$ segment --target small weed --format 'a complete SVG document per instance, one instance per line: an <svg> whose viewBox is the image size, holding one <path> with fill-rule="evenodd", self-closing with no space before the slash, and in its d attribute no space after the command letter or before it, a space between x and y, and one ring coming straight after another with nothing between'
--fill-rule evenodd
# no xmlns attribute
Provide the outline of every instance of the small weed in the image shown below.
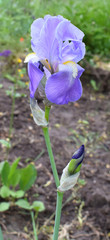
<svg viewBox="0 0 110 240"><path fill-rule="evenodd" d="M28 201L28 200L25 195L27 191L31 188L35 181L37 176L37 172L34 165L31 163L24 168L18 168L18 164L20 160L20 158L19 156L12 164L11 166L8 161L4 161L0 163L0 176L1 182L0 193L0 197L3 199L5 199L5 203L3 200L0 204L0 212L6 211L7 210L12 206L18 206L25 209L30 211L33 210L36 212L35 217L36 218L39 212L44 210L44 206L42 202L40 201L34 201L31 205Z"/></svg>
<svg viewBox="0 0 110 240"><path fill-rule="evenodd" d="M95 91L99 91L100 86L97 86L96 81L92 79L90 82L90 83L92 87Z"/></svg>

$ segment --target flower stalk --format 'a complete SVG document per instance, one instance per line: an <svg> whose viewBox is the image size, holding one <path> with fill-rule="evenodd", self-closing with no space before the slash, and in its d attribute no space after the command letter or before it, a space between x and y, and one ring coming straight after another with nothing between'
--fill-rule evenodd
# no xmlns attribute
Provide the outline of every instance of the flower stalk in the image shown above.
<svg viewBox="0 0 110 240"><path fill-rule="evenodd" d="M32 222L34 235L35 240L38 240L36 229L34 217L34 215L33 211L29 212L31 213Z"/></svg>
<svg viewBox="0 0 110 240"><path fill-rule="evenodd" d="M57 240L58 238L59 229L60 223L61 214L62 206L63 197L63 193L62 193L58 191L57 192L57 198L56 213L55 222L54 229L53 240Z"/></svg>
<svg viewBox="0 0 110 240"><path fill-rule="evenodd" d="M48 129L48 127L44 127L42 128L43 130L44 136L48 152L50 160L51 166L53 173L54 178L57 189L58 187L60 184L60 183L56 167L52 150L50 140ZM55 223L54 227L53 240L57 240L58 239L58 235L60 223L61 213L62 206L63 194L62 192L57 191L57 197L56 212ZM49 117L50 107L47 107L46 105L45 110L45 117L47 121L49 121Z"/></svg>
<svg viewBox="0 0 110 240"><path fill-rule="evenodd" d="M51 166L53 173L54 178L56 186L57 188L59 185L60 184L58 175L55 162L54 159L54 158L51 146L49 134L48 127L44 127L42 128L43 130L44 136L46 144L47 150L49 155ZM50 107L47 107L46 105L45 110L45 117L47 121L49 121L49 117Z"/></svg>

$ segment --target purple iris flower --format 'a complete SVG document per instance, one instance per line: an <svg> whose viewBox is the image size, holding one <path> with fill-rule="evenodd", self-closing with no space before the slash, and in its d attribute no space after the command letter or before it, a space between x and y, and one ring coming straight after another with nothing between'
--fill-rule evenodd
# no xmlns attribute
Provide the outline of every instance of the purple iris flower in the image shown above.
<svg viewBox="0 0 110 240"><path fill-rule="evenodd" d="M9 50L5 50L1 52L0 51L0 56L2 56L6 57L10 56L12 52Z"/></svg>
<svg viewBox="0 0 110 240"><path fill-rule="evenodd" d="M31 27L31 38L32 36L31 45L32 49L35 53L30 54L26 57L25 62L28 62L28 72L30 80L30 97L33 98L37 88L38 88L39 84L44 77L46 78L45 85L45 94L47 99L51 102L57 104L68 104L68 102L72 102L76 101L81 97L82 93L82 86L80 81L80 77L84 70L82 67L77 64L85 55L85 45L82 41L84 35L83 32L73 25L70 21L66 19L61 16L53 16L47 15L43 18L40 18L34 21Z"/></svg>

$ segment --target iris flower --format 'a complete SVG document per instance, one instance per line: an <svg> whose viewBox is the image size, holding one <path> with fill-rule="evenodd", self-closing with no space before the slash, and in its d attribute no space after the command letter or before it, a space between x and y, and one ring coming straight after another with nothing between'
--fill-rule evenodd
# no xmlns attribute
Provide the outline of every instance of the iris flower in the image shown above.
<svg viewBox="0 0 110 240"><path fill-rule="evenodd" d="M12 52L9 50L5 50L1 52L0 51L0 56L6 57L10 56Z"/></svg>
<svg viewBox="0 0 110 240"><path fill-rule="evenodd" d="M47 15L43 18L39 18L32 23L31 30L31 35L32 39L31 41L31 45L33 53L26 56L25 62L28 62L28 73L30 80L30 97L34 98L36 90L43 81L43 79L46 79L43 84L45 92L46 98L51 102L57 104L68 104L68 102L72 102L76 101L81 97L82 93L82 86L80 81L80 77L84 70L82 67L77 64L85 55L85 45L82 41L84 35L82 31L80 30L69 21L61 16L53 16Z"/></svg>

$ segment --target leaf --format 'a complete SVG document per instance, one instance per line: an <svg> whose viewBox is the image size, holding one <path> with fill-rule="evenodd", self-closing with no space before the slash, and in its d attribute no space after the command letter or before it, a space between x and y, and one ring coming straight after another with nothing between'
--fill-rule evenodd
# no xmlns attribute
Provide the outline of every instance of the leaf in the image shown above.
<svg viewBox="0 0 110 240"><path fill-rule="evenodd" d="M21 176L21 172L20 169L15 169L15 173L14 171L13 175L11 175L10 179L8 181L9 187L11 184L14 188L15 187L19 184Z"/></svg>
<svg viewBox="0 0 110 240"><path fill-rule="evenodd" d="M10 174L9 177L12 173L13 175L13 173L17 167L19 162L21 158L22 157L18 157L12 164L10 171Z"/></svg>
<svg viewBox="0 0 110 240"><path fill-rule="evenodd" d="M0 212L7 211L9 209L10 205L11 204L7 202L4 202L0 203ZM0 239L1 240L1 237Z"/></svg>
<svg viewBox="0 0 110 240"><path fill-rule="evenodd" d="M0 226L0 240L3 240L3 236L2 231Z"/></svg>
<svg viewBox="0 0 110 240"><path fill-rule="evenodd" d="M15 198L22 198L24 196L25 192L21 190L15 191L10 190L10 195Z"/></svg>
<svg viewBox="0 0 110 240"><path fill-rule="evenodd" d="M26 94L22 93L16 92L14 95L15 98L24 97L26 97Z"/></svg>
<svg viewBox="0 0 110 240"><path fill-rule="evenodd" d="M16 169L21 158L20 157L15 160L10 168L10 172L8 178L8 184L14 186L14 187L17 186L18 182L19 183L21 175L20 172L20 170Z"/></svg>
<svg viewBox="0 0 110 240"><path fill-rule="evenodd" d="M22 88L25 88L26 86L25 82L24 82L20 80L18 80L17 83L18 86Z"/></svg>
<svg viewBox="0 0 110 240"><path fill-rule="evenodd" d="M4 161L0 163L0 174L1 174L5 161Z"/></svg>
<svg viewBox="0 0 110 240"><path fill-rule="evenodd" d="M8 177L10 170L10 166L8 162L9 161L5 161L4 165L2 169L1 176L2 182L3 180L4 185L8 185Z"/></svg>
<svg viewBox="0 0 110 240"><path fill-rule="evenodd" d="M31 210L31 207L28 201L23 199L21 199L16 202L15 203L16 205L22 208L29 210Z"/></svg>
<svg viewBox="0 0 110 240"><path fill-rule="evenodd" d="M90 81L91 85L95 91L98 91L99 89L96 84L96 81L94 80L92 80Z"/></svg>
<svg viewBox="0 0 110 240"><path fill-rule="evenodd" d="M86 125L90 124L89 123L87 120L83 120L79 119L78 122L79 123Z"/></svg>
<svg viewBox="0 0 110 240"><path fill-rule="evenodd" d="M79 185L83 185L81 186L86 185L86 181L83 179L79 178L78 181Z"/></svg>
<svg viewBox="0 0 110 240"><path fill-rule="evenodd" d="M10 189L6 186L2 186L0 190L0 195L2 198L6 198L10 196Z"/></svg>
<svg viewBox="0 0 110 240"><path fill-rule="evenodd" d="M29 190L34 183L36 179L37 173L37 172L33 164L29 164L26 168L22 169L21 174L20 184L19 182L20 186L20 189L25 191Z"/></svg>
<svg viewBox="0 0 110 240"><path fill-rule="evenodd" d="M0 139L0 142L4 147L11 148L11 143L10 142L3 139Z"/></svg>
<svg viewBox="0 0 110 240"><path fill-rule="evenodd" d="M11 81L14 82L16 81L14 77L13 76L9 74L5 74L5 78L6 78Z"/></svg>
<svg viewBox="0 0 110 240"><path fill-rule="evenodd" d="M45 210L45 206L44 206L43 202L39 201L34 201L32 205L31 205L34 210L38 212L44 211Z"/></svg>

